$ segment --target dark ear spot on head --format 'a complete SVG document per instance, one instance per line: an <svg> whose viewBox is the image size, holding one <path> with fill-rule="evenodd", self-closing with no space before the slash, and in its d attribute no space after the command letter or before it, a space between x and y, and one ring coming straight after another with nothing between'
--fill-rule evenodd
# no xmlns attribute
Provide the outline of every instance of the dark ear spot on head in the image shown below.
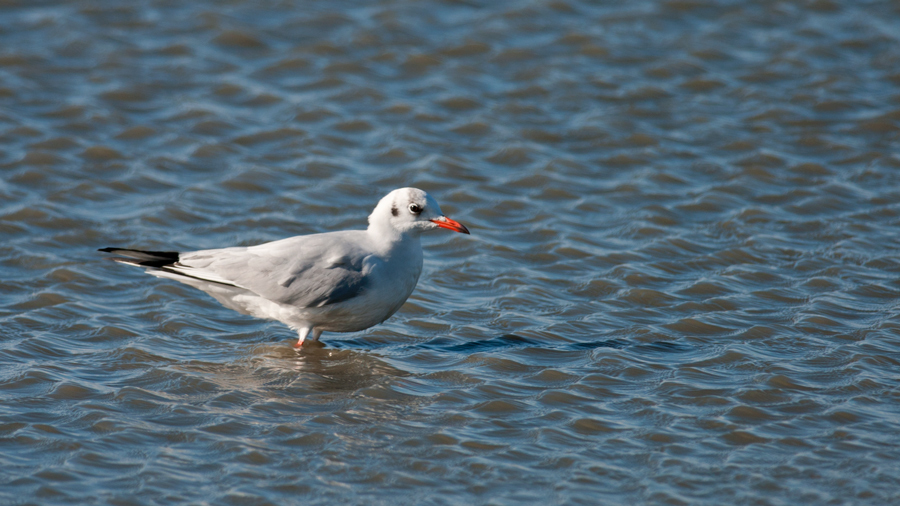
<svg viewBox="0 0 900 506"><path fill-rule="evenodd" d="M393 204L392 207L391 211L393 216L398 216L398 210L396 204Z"/></svg>

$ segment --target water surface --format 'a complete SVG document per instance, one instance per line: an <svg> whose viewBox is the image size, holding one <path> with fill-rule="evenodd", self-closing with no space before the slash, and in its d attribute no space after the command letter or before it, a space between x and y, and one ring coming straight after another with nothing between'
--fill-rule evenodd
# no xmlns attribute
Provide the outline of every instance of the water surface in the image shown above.
<svg viewBox="0 0 900 506"><path fill-rule="evenodd" d="M889 504L899 502L900 233L900 11L895 3L851 0L781 1L488 2L90 1L0 1L0 499L9 504L692 504ZM230 312L201 292L106 261L94 250L111 245L166 250L248 245L298 234L362 227L379 197L402 185L432 192L448 215L470 226L472 236L437 232L426 238L425 272L409 302L385 324L351 335L324 334L325 344L294 351L290 329Z"/></svg>

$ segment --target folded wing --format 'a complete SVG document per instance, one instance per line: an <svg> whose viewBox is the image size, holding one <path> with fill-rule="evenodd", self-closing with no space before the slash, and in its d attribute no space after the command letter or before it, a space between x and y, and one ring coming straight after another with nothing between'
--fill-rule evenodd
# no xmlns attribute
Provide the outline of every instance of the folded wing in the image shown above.
<svg viewBox="0 0 900 506"><path fill-rule="evenodd" d="M367 288L366 254L358 249L347 245L357 243L337 240L335 236L353 232L339 232L315 236L297 237L250 247L239 247L181 253L167 252L154 252L109 248L103 250L128 257L116 261L163 272L168 276L209 291L188 280L198 280L237 288L252 292L268 300L297 307L320 307L345 301L358 296Z"/></svg>

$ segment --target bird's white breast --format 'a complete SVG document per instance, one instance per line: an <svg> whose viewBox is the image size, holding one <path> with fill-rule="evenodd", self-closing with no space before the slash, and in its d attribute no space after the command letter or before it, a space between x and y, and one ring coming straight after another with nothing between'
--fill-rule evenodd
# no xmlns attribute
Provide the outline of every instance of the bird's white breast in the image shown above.
<svg viewBox="0 0 900 506"><path fill-rule="evenodd" d="M366 257L363 262L363 271L367 279L366 286L359 295L348 300L316 308L296 308L294 317L325 331L342 332L349 332L362 330L382 322L399 310L415 288L422 270L423 258L420 242L416 239L401 242L383 252L374 253Z"/></svg>

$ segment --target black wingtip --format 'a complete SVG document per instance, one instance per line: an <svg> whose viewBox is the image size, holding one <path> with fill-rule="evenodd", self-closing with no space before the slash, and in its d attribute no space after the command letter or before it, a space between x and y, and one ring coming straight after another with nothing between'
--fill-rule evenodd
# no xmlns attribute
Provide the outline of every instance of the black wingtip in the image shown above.
<svg viewBox="0 0 900 506"><path fill-rule="evenodd" d="M100 252L111 253L135 260L128 263L145 267L161 267L173 264L179 260L180 252L152 251L139 250L124 248L107 247L99 249Z"/></svg>

